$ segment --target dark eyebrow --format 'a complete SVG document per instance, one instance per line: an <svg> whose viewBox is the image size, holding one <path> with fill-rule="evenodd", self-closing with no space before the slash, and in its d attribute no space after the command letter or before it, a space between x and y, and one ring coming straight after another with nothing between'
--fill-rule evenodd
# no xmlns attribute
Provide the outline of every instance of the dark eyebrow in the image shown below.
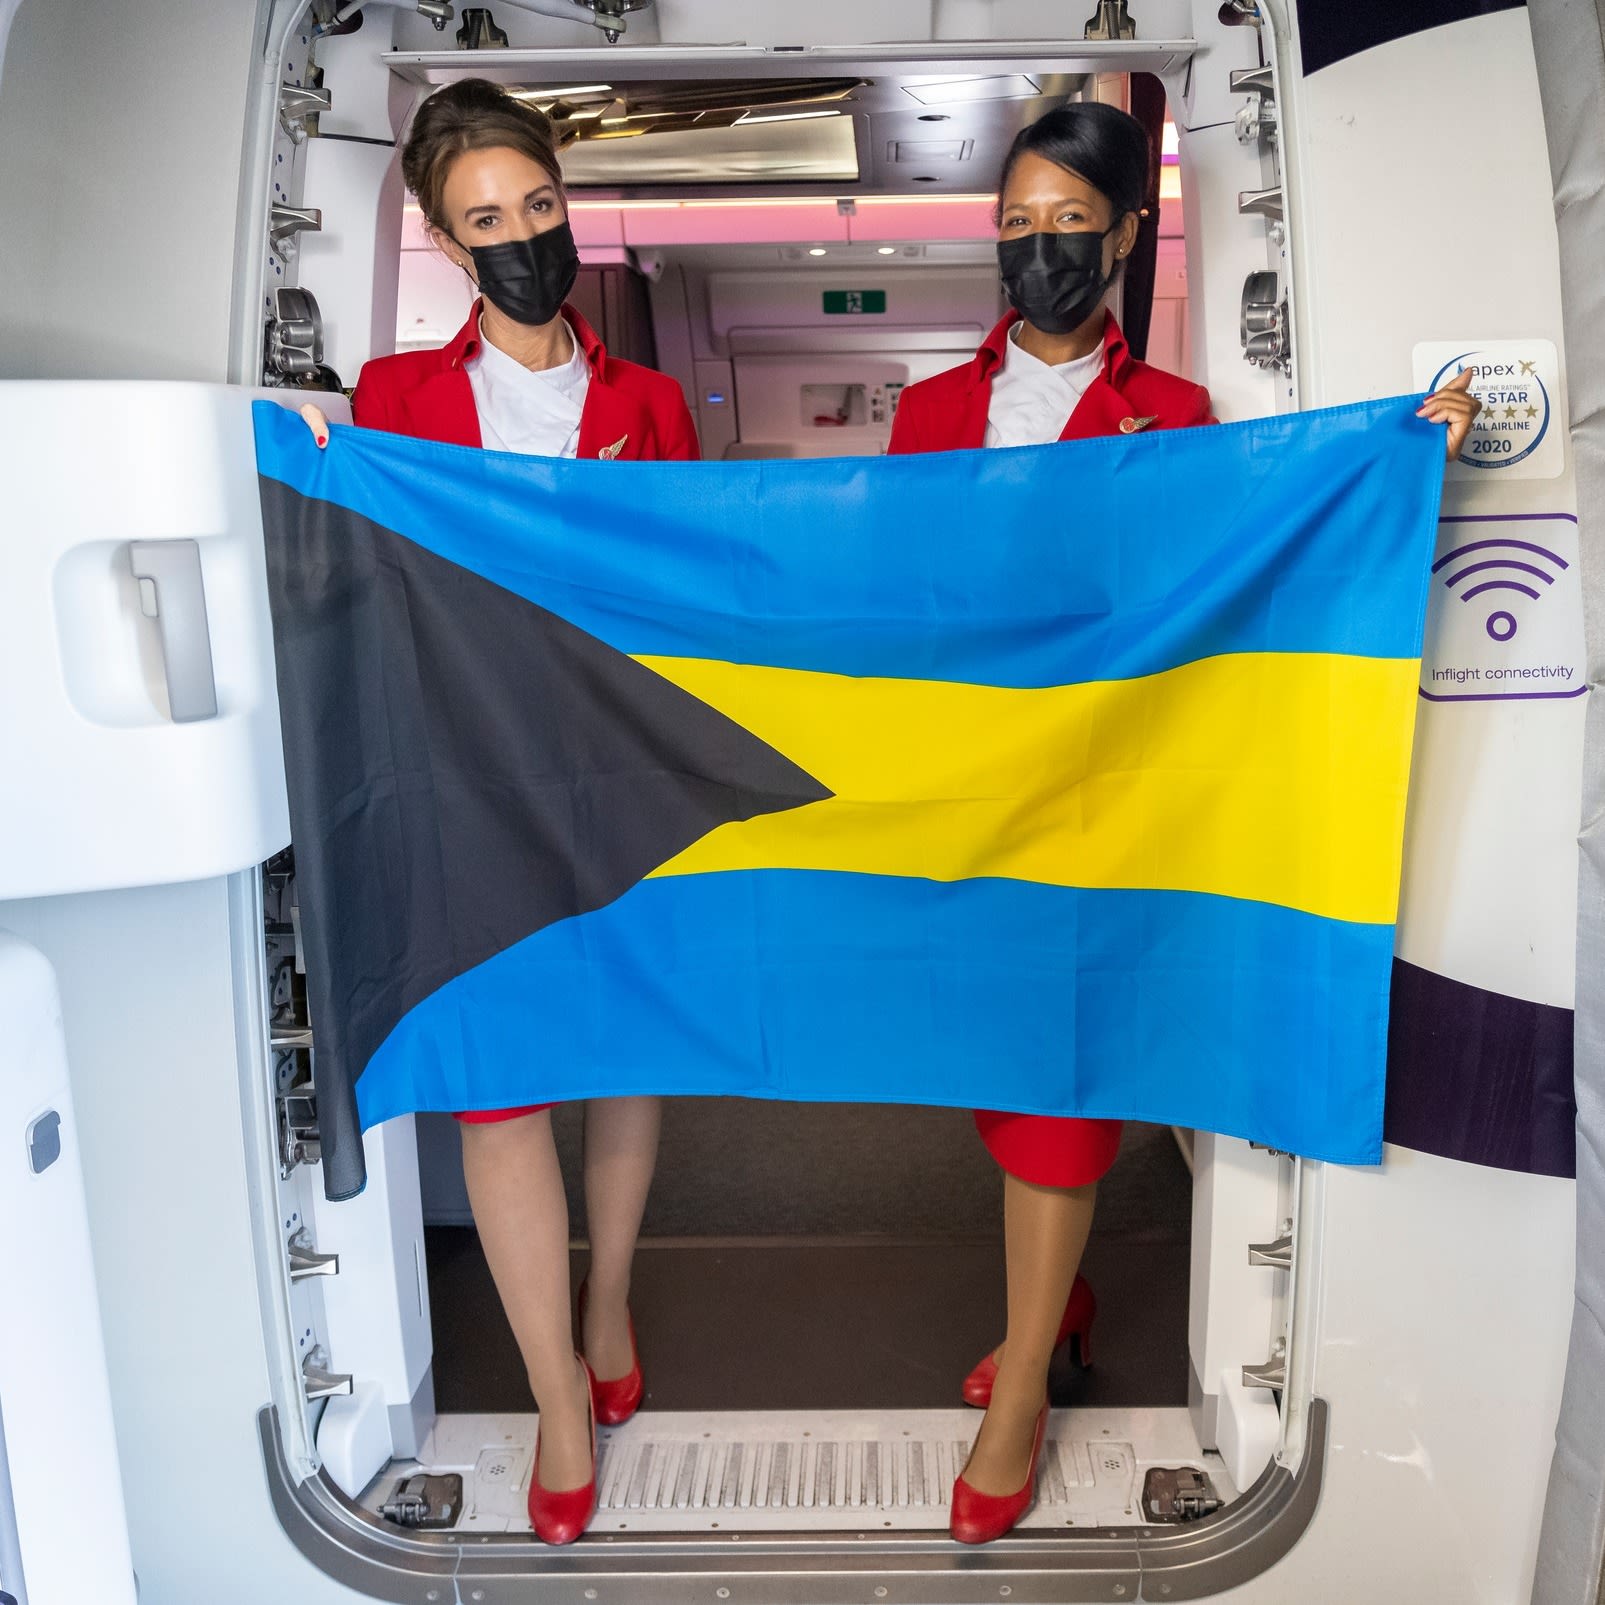
<svg viewBox="0 0 1605 1605"><path fill-rule="evenodd" d="M544 195L556 196L555 186L548 184L537 187L524 197L525 205ZM466 219L471 219L478 215L495 212L502 209L498 206L491 204L468 208L464 215Z"/></svg>

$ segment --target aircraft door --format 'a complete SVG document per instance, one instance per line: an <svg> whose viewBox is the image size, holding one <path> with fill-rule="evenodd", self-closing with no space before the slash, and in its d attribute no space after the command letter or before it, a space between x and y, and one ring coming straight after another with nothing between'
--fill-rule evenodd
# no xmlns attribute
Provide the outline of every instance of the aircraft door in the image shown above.
<svg viewBox="0 0 1605 1605"><path fill-rule="evenodd" d="M94 1600L99 1605L134 1605L136 1593L118 1462L59 998L51 965L35 948L0 929L0 1020L6 1021L7 1051L0 1061L0 1217L14 1224L0 1268L0 1592L22 1605ZM94 1540L85 1543L82 1511L86 1484L94 1490Z"/></svg>

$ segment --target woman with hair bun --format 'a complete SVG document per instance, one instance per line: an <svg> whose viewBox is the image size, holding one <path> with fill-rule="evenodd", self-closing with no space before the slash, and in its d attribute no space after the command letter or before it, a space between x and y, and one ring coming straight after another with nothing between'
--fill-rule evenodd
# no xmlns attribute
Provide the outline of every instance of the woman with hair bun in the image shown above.
<svg viewBox="0 0 1605 1605"><path fill-rule="evenodd" d="M422 210L427 236L471 280L480 293L463 328L444 348L382 357L363 366L352 400L357 425L466 446L566 458L690 459L699 456L695 430L677 382L611 355L567 299L580 267L550 124L544 116L485 80L463 80L435 93L418 110L402 155L403 177ZM523 1359L541 1419L527 1505L533 1530L548 1543L568 1543L583 1533L595 1512L595 1426L628 1420L645 1392L627 1303L633 1255L657 1154L660 1100L640 1096L590 1100L585 1111L584 1181L592 1259L579 1301L580 1351L575 1350L569 1286L569 1221L548 1106L459 1112L468 1192L488 1262ZM312 405L301 409L321 446L329 439L326 418Z"/></svg>
<svg viewBox="0 0 1605 1605"><path fill-rule="evenodd" d="M1011 309L969 363L907 387L900 399L888 450L898 452L1027 445L1213 423L1207 390L1134 358L1103 298L1135 244L1154 157L1143 125L1123 111L1103 103L1075 103L1054 110L1018 134L1004 162L997 213L999 273ZM1117 1157L1121 1122L976 1111L976 1126L1004 1175L1007 1312L1005 1342L976 1366L963 1383L963 1399L986 1410L972 1453L953 1490L949 1530L962 1543L986 1543L1010 1531L1032 1502L1047 1413L1047 1375L1053 1353L1074 1335L1086 1360L1095 1300L1077 1270L1090 1230L1097 1183ZM1464 390L1470 374L1425 401L1421 415L1447 424L1448 456L1456 457L1480 405Z"/></svg>

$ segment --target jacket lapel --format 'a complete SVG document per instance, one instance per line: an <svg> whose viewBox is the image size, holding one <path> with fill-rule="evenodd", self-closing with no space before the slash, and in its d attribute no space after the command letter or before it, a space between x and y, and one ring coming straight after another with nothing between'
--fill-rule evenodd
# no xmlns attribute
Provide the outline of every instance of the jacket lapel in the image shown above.
<svg viewBox="0 0 1605 1605"><path fill-rule="evenodd" d="M1060 436L1062 441L1138 432L1150 426L1155 420L1135 415L1131 405L1118 388L1130 365L1129 350L1113 314L1105 310L1103 370L1084 392Z"/></svg>
<svg viewBox="0 0 1605 1605"><path fill-rule="evenodd" d="M1065 441L1136 432L1137 423L1130 404L1104 375L1100 374L1088 386L1071 415L1060 438Z"/></svg>

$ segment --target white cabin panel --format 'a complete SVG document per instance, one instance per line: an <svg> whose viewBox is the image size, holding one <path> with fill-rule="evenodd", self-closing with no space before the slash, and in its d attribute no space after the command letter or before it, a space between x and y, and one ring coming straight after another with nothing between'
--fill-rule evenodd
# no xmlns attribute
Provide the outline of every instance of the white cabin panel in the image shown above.
<svg viewBox="0 0 1605 1605"><path fill-rule="evenodd" d="M25 1605L134 1605L136 1597L83 1185L79 1131L69 1079L60 1000L51 966L37 949L0 928L0 1021L4 1022L7 1049L0 1057L0 1219L10 1223L0 1272L0 1586ZM86 1488L93 1487L94 1543L84 1542L82 1514Z"/></svg>

